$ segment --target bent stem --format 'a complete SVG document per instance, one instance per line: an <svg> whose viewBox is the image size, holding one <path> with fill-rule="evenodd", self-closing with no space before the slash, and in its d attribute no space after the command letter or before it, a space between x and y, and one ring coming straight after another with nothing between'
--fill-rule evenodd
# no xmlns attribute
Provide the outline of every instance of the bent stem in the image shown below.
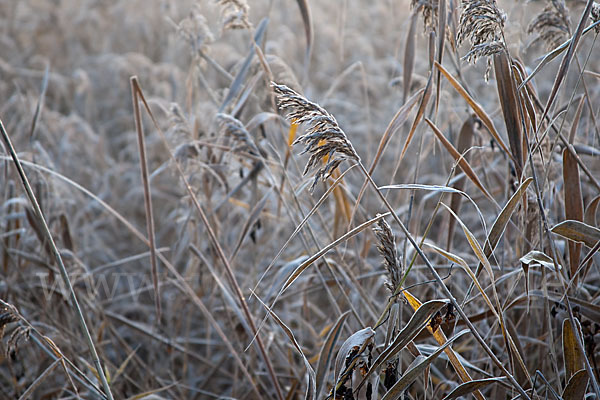
<svg viewBox="0 0 600 400"><path fill-rule="evenodd" d="M107 399L113 400L112 393L97 352L75 293L62 258L51 234L49 228L23 168L1 119L0 120L0 130L5 144L11 156L29 200L34 210L34 213L42 229L42 232L57 262L61 276L69 292L70 297L76 312L79 323L89 350L92 356L98 376L102 384Z"/></svg>

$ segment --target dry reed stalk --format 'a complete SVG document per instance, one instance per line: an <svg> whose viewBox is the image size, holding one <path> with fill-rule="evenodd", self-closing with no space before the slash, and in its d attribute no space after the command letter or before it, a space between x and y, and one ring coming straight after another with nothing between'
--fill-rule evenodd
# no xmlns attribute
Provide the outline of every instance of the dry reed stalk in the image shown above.
<svg viewBox="0 0 600 400"><path fill-rule="evenodd" d="M183 181L193 203L205 227L212 245L213 245L218 257L222 262L235 295L240 303L245 318L252 332L255 336L259 353L266 365L269 376L274 387L278 399L282 400L284 398L282 390L270 360L267 355L266 349L258 333L252 314L249 309L245 298L238 283L228 258L225 254L223 249L206 215L186 177L179 163L176 162L175 157L173 153L168 146L168 143L153 114L139 85L135 78L135 87L141 101L149 114L163 141L169 150L169 156L173 160L178 173ZM198 301L204 311L208 311L202 303ZM173 272L171 264L166 263L167 267ZM194 291L186 285L193 292Z"/></svg>
<svg viewBox="0 0 600 400"><path fill-rule="evenodd" d="M37 222L40 227L45 240L47 242L53 256L58 264L61 276L66 286L87 345L92 357L99 378L102 384L105 394L109 400L114 399L102 365L79 303L60 252L57 247L46 221L36 197L34 194L30 184L8 134L5 129L2 121L0 119L0 132L4 142L11 156L29 200L33 208Z"/></svg>
<svg viewBox="0 0 600 400"><path fill-rule="evenodd" d="M160 321L161 317L161 312L160 289L158 279L158 266L156 252L155 227L149 176L148 171L148 164L146 154L145 136L144 135L137 88L137 77L133 76L130 80L135 124L137 135L140 158L140 166L142 179L144 190L144 200L148 238L150 245L150 252L151 272L154 289L157 320Z"/></svg>
<svg viewBox="0 0 600 400"><path fill-rule="evenodd" d="M308 148L304 151L313 151L307 167L328 155L332 156L335 151L340 151L348 158L355 160L360 169L405 235L417 253L425 263L427 267L446 296L451 302L467 325L475 338L493 362L496 365L525 399L531 399L523 388L508 371L494 353L477 330L448 288L431 262L417 243L361 162L360 158L335 120L330 114L318 105L310 101L287 87L273 82L272 86L278 95L278 101L281 107L292 109L287 118L299 123L307 122L309 126L309 132L297 140L298 143L306 143ZM301 272L309 266L310 262L305 262L303 269L299 268L287 280L280 293L292 284ZM315 181L322 179L323 173L320 169L316 177ZM471 380L468 374L461 375L461 379ZM403 288L397 287L395 292L400 294ZM329 149L329 151L319 151L319 147ZM345 159L340 158L334 168ZM324 141L331 139L331 143ZM316 259L317 255L311 257Z"/></svg>
<svg viewBox="0 0 600 400"><path fill-rule="evenodd" d="M512 60L507 51L502 51L493 55L494 67L495 71L498 95L506 127L509 144L516 172L517 180L520 182L523 170L524 157L523 150L523 128L522 123L523 117L512 67Z"/></svg>

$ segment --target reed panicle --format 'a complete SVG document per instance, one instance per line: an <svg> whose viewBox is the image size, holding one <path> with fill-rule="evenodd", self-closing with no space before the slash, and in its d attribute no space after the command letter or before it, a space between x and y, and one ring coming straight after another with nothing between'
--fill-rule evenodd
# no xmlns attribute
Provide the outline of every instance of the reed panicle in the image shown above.
<svg viewBox="0 0 600 400"><path fill-rule="evenodd" d="M594 2L590 14L590 18L592 21L592 23L597 23L600 19L600 4L596 2ZM600 26L596 26L594 30L598 33L600 33Z"/></svg>
<svg viewBox="0 0 600 400"><path fill-rule="evenodd" d="M503 32L506 19L506 15L502 10L498 8L495 0L463 0L462 5L463 10L459 20L459 30L457 39L459 44L467 40L471 41L472 46L476 46L492 42L500 41L504 44L504 36Z"/></svg>
<svg viewBox="0 0 600 400"><path fill-rule="evenodd" d="M504 24L506 20L506 15L502 10L498 8L495 0L463 0L462 5L463 10L459 20L459 30L457 36L457 42L460 44L467 40L471 43L471 47L469 51L462 59L474 64L479 57L487 57L487 66L484 77L487 82L491 68L491 56L500 52L506 49L506 45L504 37Z"/></svg>
<svg viewBox="0 0 600 400"><path fill-rule="evenodd" d="M437 27L439 0L411 0L411 8L416 9L420 11L423 18L424 26L425 31L436 31Z"/></svg>
<svg viewBox="0 0 600 400"><path fill-rule="evenodd" d="M384 264L387 271L388 279L385 284L392 295L400 284L403 275L400 261L397 255L395 237L388 223L382 217L373 228L374 233L379 241L377 248L384 259Z"/></svg>
<svg viewBox="0 0 600 400"><path fill-rule="evenodd" d="M325 166L319 167L310 190L312 192L319 181L326 181L343 160L352 160L358 162L360 159L352 144L333 116L319 105L310 101L285 85L280 85L273 82L272 87L277 95L279 108L288 110L287 118L297 124L307 124L308 127L304 135L297 137L293 144L302 144L306 146L302 154L307 153L311 155L303 173L305 174L318 163L323 162Z"/></svg>
<svg viewBox="0 0 600 400"><path fill-rule="evenodd" d="M181 20L177 26L177 32L191 47L197 51L205 49L210 43L214 42L214 37L208 25L206 18L202 13L202 10L200 4L195 4L191 9L188 16Z"/></svg>
<svg viewBox="0 0 600 400"><path fill-rule="evenodd" d="M215 116L220 128L220 132L225 135L233 138L237 145L233 150L236 151L249 151L250 153L259 154L249 133L242 122L228 114L219 113Z"/></svg>
<svg viewBox="0 0 600 400"><path fill-rule="evenodd" d="M567 40L570 34L571 28L568 10L563 0L552 0L531 22L526 30L530 34L534 33L537 35L531 44L541 41L545 43L548 51L554 49Z"/></svg>
<svg viewBox="0 0 600 400"><path fill-rule="evenodd" d="M249 6L246 0L220 0L219 3L222 8L222 24L223 30L238 29L250 29L252 26L248 18Z"/></svg>
<svg viewBox="0 0 600 400"><path fill-rule="evenodd" d="M462 58L470 63L475 63L478 58L491 56L500 52L504 49L504 44L499 41L492 41L494 42L485 43L473 46L467 54Z"/></svg>
<svg viewBox="0 0 600 400"><path fill-rule="evenodd" d="M467 397L479 400L512 397L535 400L552 391L556 398L600 398L599 260L600 168L598 145L600 0L423 0L358 2L322 0L275 2L271 0L113 0L76 8L77 0L47 2L31 0L0 2L0 125L4 130L0 254L0 398L121 398L246 398L367 399ZM494 66L494 89L484 83L485 64ZM317 199L303 190L317 188ZM431 368L432 379L418 379Z"/></svg>

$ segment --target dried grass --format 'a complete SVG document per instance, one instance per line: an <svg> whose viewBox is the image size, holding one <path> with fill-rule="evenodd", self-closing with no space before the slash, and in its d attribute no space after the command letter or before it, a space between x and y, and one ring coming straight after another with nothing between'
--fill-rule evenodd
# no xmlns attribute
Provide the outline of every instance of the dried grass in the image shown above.
<svg viewBox="0 0 600 400"><path fill-rule="evenodd" d="M597 41L598 4L494 0L435 1L367 2L298 1L290 2L120 0L99 2L25 0L0 3L0 117L14 145L67 272L115 398L248 399L344 396L358 400L403 396L409 399L482 398L591 398L598 395L600 274L598 216L599 195ZM103 398L104 391L58 263L5 148L0 219L0 398ZM129 82L134 74L147 102L139 111L146 170L142 177ZM482 57L496 64L493 86L483 80ZM423 247L424 259L410 242Z"/></svg>

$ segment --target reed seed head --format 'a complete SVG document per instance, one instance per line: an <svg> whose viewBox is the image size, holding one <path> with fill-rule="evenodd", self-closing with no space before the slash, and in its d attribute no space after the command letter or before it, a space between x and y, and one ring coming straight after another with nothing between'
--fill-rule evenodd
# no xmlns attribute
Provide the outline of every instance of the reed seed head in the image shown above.
<svg viewBox="0 0 600 400"><path fill-rule="evenodd" d="M246 0L219 0L219 4L222 6L223 30L236 29L250 29L252 26L248 19L249 6Z"/></svg>
<svg viewBox="0 0 600 400"><path fill-rule="evenodd" d="M234 149L234 151L248 151L251 153L258 154L256 147L249 133L242 122L230 115L222 113L219 113L215 116L220 128L220 132L225 135L233 138L237 145Z"/></svg>
<svg viewBox="0 0 600 400"><path fill-rule="evenodd" d="M476 46L491 42L501 41L504 43L503 34L504 24L506 20L506 15L502 10L498 8L495 0L462 0L462 6L463 10L459 20L459 30L457 39L459 44L467 40L471 41L472 46Z"/></svg>
<svg viewBox="0 0 600 400"><path fill-rule="evenodd" d="M393 294L401 281L402 273L402 269L397 254L395 240L393 233L388 223L382 218L377 223L373 230L379 242L377 249L383 257L385 266L388 273L388 280L385 284L389 291Z"/></svg>
<svg viewBox="0 0 600 400"><path fill-rule="evenodd" d="M180 21L177 27L177 33L186 40L195 51L205 51L208 45L214 42L214 37L202 12L200 4L195 4L187 17Z"/></svg>
<svg viewBox="0 0 600 400"><path fill-rule="evenodd" d="M420 11L423 18L424 26L425 31L436 31L437 27L436 21L438 20L438 16L439 0L411 0L411 8Z"/></svg>
<svg viewBox="0 0 600 400"><path fill-rule="evenodd" d="M600 20L600 4L596 2L594 2L590 13L590 18L594 24ZM600 26L596 26L595 29L596 33L600 33Z"/></svg>
<svg viewBox="0 0 600 400"><path fill-rule="evenodd" d="M494 41L473 46L469 52L462 58L466 60L470 63L475 63L479 57L488 57L498 53L502 51L504 47L503 43L499 41Z"/></svg>
<svg viewBox="0 0 600 400"><path fill-rule="evenodd" d="M543 10L540 14L535 17L529 25L527 31L529 34L536 33L537 36L532 43L542 41L546 44L547 50L552 50L567 40L570 34L570 23L568 11L564 2L560 0L552 0Z"/></svg>
<svg viewBox="0 0 600 400"><path fill-rule="evenodd" d="M503 30L506 19L506 15L502 10L498 8L495 0L462 0L462 6L463 10L459 20L459 30L457 36L457 42L460 44L468 39L472 46L469 51L463 58L470 62L475 63L477 59L484 56L487 57L487 66L484 78L487 82L491 68L491 56L500 52L506 49Z"/></svg>
<svg viewBox="0 0 600 400"><path fill-rule="evenodd" d="M292 144L304 144L305 148L302 154L307 153L311 155L303 173L304 175L314 166L323 161L325 165L318 169L310 190L313 191L316 184L329 178L337 166L344 160L360 161L360 158L344 132L339 126L335 118L319 105L310 101L285 85L280 85L272 82L272 87L277 95L279 108L288 110L287 118L298 125L305 123L308 127L305 134L298 137Z"/></svg>

